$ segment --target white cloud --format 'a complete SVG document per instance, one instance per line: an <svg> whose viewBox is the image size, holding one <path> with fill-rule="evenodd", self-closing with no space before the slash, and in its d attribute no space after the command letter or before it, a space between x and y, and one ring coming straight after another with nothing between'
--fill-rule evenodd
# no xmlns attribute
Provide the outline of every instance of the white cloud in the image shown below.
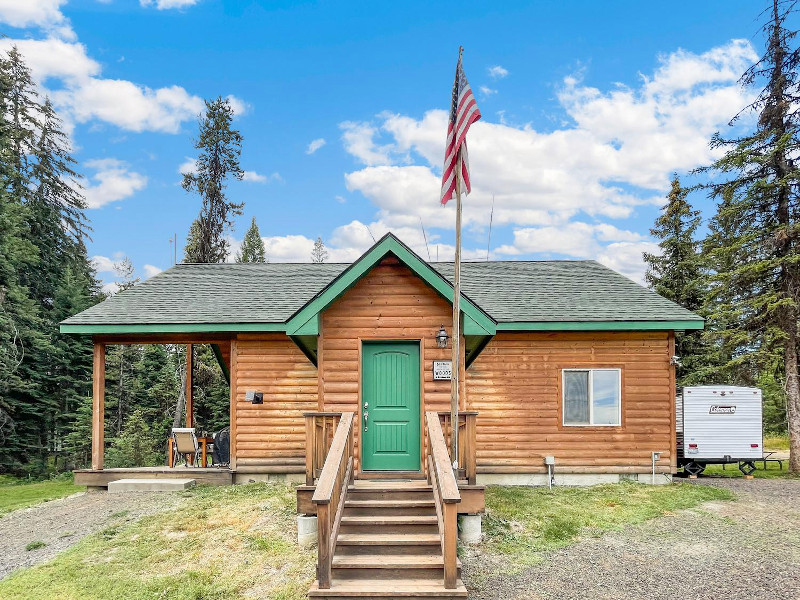
<svg viewBox="0 0 800 600"><path fill-rule="evenodd" d="M620 242L609 244L595 257L599 262L639 283L644 284L644 276L646 269L642 254L645 252L653 254L660 254L660 248L656 243L643 241L644 242Z"/></svg>
<svg viewBox="0 0 800 600"><path fill-rule="evenodd" d="M642 272L640 256L636 261L629 258L650 244L646 237L616 223L635 216L640 207L662 204L672 172L684 172L710 162L716 154L708 146L710 136L752 99L738 84L738 76L758 57L747 41L736 40L698 55L681 50L661 57L657 70L634 87L617 86L608 92L584 85L578 77L566 77L557 96L569 120L556 130L539 131L529 125L518 126L481 120L470 129L469 140L473 191L463 209L466 230L480 231L487 226L494 197L494 227L515 227L514 243L496 251L509 255L551 253L579 257L604 257L606 263L614 262L612 252L628 257L617 267L633 278ZM443 110L430 110L420 118L383 112L372 121L342 123L344 148L364 166L345 175L347 190L362 194L377 206L377 221L390 228L418 228L420 216L428 228L453 229L452 202L443 210L437 204L448 114Z"/></svg>
<svg viewBox="0 0 800 600"><path fill-rule="evenodd" d="M193 174L197 173L197 163L195 158L186 157L184 162L179 165L178 169L178 173L182 175L185 174Z"/></svg>
<svg viewBox="0 0 800 600"><path fill-rule="evenodd" d="M318 138L311 141L308 145L306 152L306 154L313 154L327 144L325 138Z"/></svg>
<svg viewBox="0 0 800 600"><path fill-rule="evenodd" d="M271 181L278 182L283 182L283 179L279 173L275 172L269 175L260 174L255 171L244 171L243 181L247 182L256 183L267 183Z"/></svg>
<svg viewBox="0 0 800 600"><path fill-rule="evenodd" d="M489 76L495 79L499 79L504 78L509 75L509 71L500 65L495 65L487 69Z"/></svg>
<svg viewBox="0 0 800 600"><path fill-rule="evenodd" d="M70 90L53 93L55 101L66 106L77 122L86 122L95 119L113 124L121 128L137 132L154 131L177 133L182 123L196 117L204 107L202 99L187 92L181 86L175 86L153 89L124 80L98 79L93 78Z"/></svg>
<svg viewBox="0 0 800 600"><path fill-rule="evenodd" d="M0 0L0 21L16 28L39 27L51 34L70 40L75 39L75 35L68 21L60 10L61 5L65 4L67 0Z"/></svg>
<svg viewBox="0 0 800 600"><path fill-rule="evenodd" d="M198 3L201 0L140 0L140 5L143 7L147 7L154 6L157 10L180 9L192 6Z"/></svg>
<svg viewBox="0 0 800 600"><path fill-rule="evenodd" d="M145 278L150 278L164 271L162 269L154 265L146 264L143 267L143 269L145 274Z"/></svg>
<svg viewBox="0 0 800 600"><path fill-rule="evenodd" d="M479 89L482 94L486 97L493 95L497 93L497 90L482 85Z"/></svg>
<svg viewBox="0 0 800 600"><path fill-rule="evenodd" d="M241 99L231 94L225 97L232 109L234 117L240 117L246 115L249 111L251 107L248 103Z"/></svg>
<svg viewBox="0 0 800 600"><path fill-rule="evenodd" d="M95 255L90 259L97 273L115 273L115 265L117 260L105 256L99 255Z"/></svg>
<svg viewBox="0 0 800 600"><path fill-rule="evenodd" d="M0 39L0 51L8 51L14 44L18 47L32 73L33 77L44 93L49 94L69 128L74 122L81 123L92 121L109 123L123 129L137 132L150 131L177 133L185 122L196 118L204 108L203 99L176 85L153 88L126 80L101 78L101 64L90 57L84 44L51 36L44 39ZM246 113L246 103L232 96L228 96L237 115Z"/></svg>
<svg viewBox="0 0 800 600"><path fill-rule="evenodd" d="M88 183L84 186L83 193L89 208L99 208L107 204L124 199L143 189L147 183L147 177L143 175L129 170L129 166L122 161L114 159L96 159L83 162L86 167L95 171L93 175L87 177Z"/></svg>

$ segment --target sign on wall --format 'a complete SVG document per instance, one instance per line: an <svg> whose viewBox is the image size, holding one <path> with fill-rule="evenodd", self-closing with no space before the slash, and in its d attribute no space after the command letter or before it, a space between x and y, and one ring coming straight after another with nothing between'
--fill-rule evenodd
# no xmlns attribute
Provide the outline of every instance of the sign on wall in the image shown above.
<svg viewBox="0 0 800 600"><path fill-rule="evenodd" d="M452 361L433 361L433 380L450 380L452 377Z"/></svg>

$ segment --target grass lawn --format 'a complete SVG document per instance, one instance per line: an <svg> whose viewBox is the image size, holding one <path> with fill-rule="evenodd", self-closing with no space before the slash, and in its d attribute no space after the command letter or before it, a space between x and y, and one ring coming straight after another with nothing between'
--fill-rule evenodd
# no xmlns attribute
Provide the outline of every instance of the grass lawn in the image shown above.
<svg viewBox="0 0 800 600"><path fill-rule="evenodd" d="M728 500L734 497L728 490L679 483L655 486L636 483L622 483L579 488L556 488L552 489L490 486L486 492L487 515L484 520L485 539L480 550L505 556L512 569L538 562L542 552L570 545L583 536L597 536L607 531L638 523L712 500Z"/></svg>
<svg viewBox="0 0 800 600"><path fill-rule="evenodd" d="M755 462L758 468L753 474L754 478L796 478L799 476L788 473L788 459L783 461L783 467L782 471L777 463L771 462L767 462L767 470L763 469L763 464L760 462ZM727 465L712 465L708 465L700 478L701 479L705 476L739 478L744 477L736 464L730 464Z"/></svg>
<svg viewBox="0 0 800 600"><path fill-rule="evenodd" d="M266 598L285 600L304 598L314 578L315 549L300 549L296 544L295 508L296 496L293 486L282 484L251 484L236 486L214 487L202 486L183 493L186 497L180 508L129 523L123 519L99 533L88 537L50 562L17 572L0 582L0 598L67 600L97 600L109 598L191 600L221 600L239 598Z"/></svg>
<svg viewBox="0 0 800 600"><path fill-rule="evenodd" d="M85 487L74 485L72 478L60 478L44 481L30 483L26 481L7 476L0 476L0 516L12 511L73 494L85 490Z"/></svg>
<svg viewBox="0 0 800 600"><path fill-rule="evenodd" d="M789 439L787 434L782 435L768 435L764 436L763 443L764 449L768 451L777 451L788 452L789 448Z"/></svg>

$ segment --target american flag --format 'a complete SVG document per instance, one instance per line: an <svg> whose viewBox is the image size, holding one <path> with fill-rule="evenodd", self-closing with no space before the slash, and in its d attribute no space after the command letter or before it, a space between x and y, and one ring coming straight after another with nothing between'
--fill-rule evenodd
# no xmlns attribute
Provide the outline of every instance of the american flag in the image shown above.
<svg viewBox="0 0 800 600"><path fill-rule="evenodd" d="M480 119L481 115L474 97L463 70L461 53L460 52L457 66L452 96L444 163L441 194L441 204L446 204L454 195L457 183L456 172L459 155L461 157L461 192L467 194L471 191L466 140L466 135L472 123Z"/></svg>

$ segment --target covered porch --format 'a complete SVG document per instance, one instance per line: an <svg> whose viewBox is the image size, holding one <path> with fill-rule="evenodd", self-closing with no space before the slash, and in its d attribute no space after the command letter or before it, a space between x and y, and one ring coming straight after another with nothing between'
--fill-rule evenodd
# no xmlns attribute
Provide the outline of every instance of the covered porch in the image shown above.
<svg viewBox="0 0 800 600"><path fill-rule="evenodd" d="M107 349L111 346L181 345L186 347L184 372L185 384L181 392L184 406L180 427L195 428L195 396L194 391L195 357L194 346L202 344L210 345L226 380L230 385L231 349L231 334L203 333L122 333L93 335L92 410L91 468L74 470L76 484L94 488L106 488L110 482L122 479L194 479L198 484L227 485L234 483L234 472L229 464L216 466L210 465L210 447L206 445L211 438L201 438L198 442L198 461L193 457L187 457L183 464L174 465L173 440L169 434L163 439L163 450L164 464L156 466L105 467L106 441L106 383Z"/></svg>

